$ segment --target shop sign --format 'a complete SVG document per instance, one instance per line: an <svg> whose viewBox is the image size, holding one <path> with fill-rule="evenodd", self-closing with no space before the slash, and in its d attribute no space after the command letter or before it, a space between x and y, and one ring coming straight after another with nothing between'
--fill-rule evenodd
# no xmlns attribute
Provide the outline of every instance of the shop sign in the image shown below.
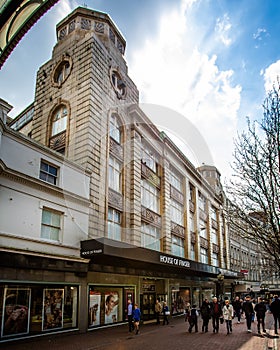
<svg viewBox="0 0 280 350"><path fill-rule="evenodd" d="M190 263L189 261L178 258L173 257L164 255L160 255L159 259L161 263L167 264L175 266L185 267L186 268L190 268Z"/></svg>
<svg viewBox="0 0 280 350"><path fill-rule="evenodd" d="M94 254L99 254L103 253L103 251L100 247L100 249L95 249L84 251L81 252L81 256L83 257L92 256Z"/></svg>

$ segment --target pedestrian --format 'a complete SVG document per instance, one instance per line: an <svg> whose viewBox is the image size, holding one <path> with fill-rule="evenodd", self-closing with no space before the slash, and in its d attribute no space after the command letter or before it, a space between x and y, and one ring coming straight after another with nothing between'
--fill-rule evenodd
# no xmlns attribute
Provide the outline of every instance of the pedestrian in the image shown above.
<svg viewBox="0 0 280 350"><path fill-rule="evenodd" d="M189 322L190 324L189 329L189 333L193 332L192 331L192 328L195 327L195 332L198 332L198 312L196 308L196 304L192 305L192 307L190 311Z"/></svg>
<svg viewBox="0 0 280 350"><path fill-rule="evenodd" d="M211 307L208 299L206 298L205 298L200 308L200 311L203 322L202 327L202 332L208 332L208 327L209 321L211 317Z"/></svg>
<svg viewBox="0 0 280 350"><path fill-rule="evenodd" d="M278 334L277 322L278 322L278 326L280 329L280 298L279 300L278 295L274 295L273 301L272 301L270 306L270 310L273 315L274 321L275 334Z"/></svg>
<svg viewBox="0 0 280 350"><path fill-rule="evenodd" d="M225 304L223 308L223 317L225 321L227 329L227 335L231 333L232 333L232 320L234 315L234 311L233 307L230 303L229 299L226 299L225 302Z"/></svg>
<svg viewBox="0 0 280 350"><path fill-rule="evenodd" d="M133 315L134 325L136 335L139 334L140 323L141 313L140 308L139 310L138 305L136 302L134 305Z"/></svg>
<svg viewBox="0 0 280 350"><path fill-rule="evenodd" d="M131 300L129 298L128 302L128 306L127 311L128 318L129 332L132 332L134 330L133 319L133 305Z"/></svg>
<svg viewBox="0 0 280 350"><path fill-rule="evenodd" d="M265 302L266 301L262 298L259 303L256 304L254 310L256 312L257 324L258 333L261 334L260 327L262 324L262 329L264 333L266 332L265 327L265 319L267 308Z"/></svg>
<svg viewBox="0 0 280 350"><path fill-rule="evenodd" d="M211 314L213 330L213 333L218 333L219 331L219 326L220 318L222 315L222 309L221 305L218 301L217 297L213 297L212 301L210 305L211 309Z"/></svg>
<svg viewBox="0 0 280 350"><path fill-rule="evenodd" d="M155 304L155 308L156 322L157 325L160 324L160 315L162 311L162 306L158 299L157 299Z"/></svg>
<svg viewBox="0 0 280 350"><path fill-rule="evenodd" d="M242 305L242 312L244 312L246 320L247 328L247 332L250 333L252 332L251 327L252 319L253 311L254 313L253 306L251 300L251 299L250 295L247 295Z"/></svg>
<svg viewBox="0 0 280 350"><path fill-rule="evenodd" d="M163 315L163 326L164 326L166 322L167 326L169 324L168 317L170 314L170 312L166 302L163 302L163 311L162 309Z"/></svg>
<svg viewBox="0 0 280 350"><path fill-rule="evenodd" d="M237 297L236 295L235 299L232 304L234 311L234 313L237 318L237 323L239 324L241 320L242 307L242 303L238 295Z"/></svg>

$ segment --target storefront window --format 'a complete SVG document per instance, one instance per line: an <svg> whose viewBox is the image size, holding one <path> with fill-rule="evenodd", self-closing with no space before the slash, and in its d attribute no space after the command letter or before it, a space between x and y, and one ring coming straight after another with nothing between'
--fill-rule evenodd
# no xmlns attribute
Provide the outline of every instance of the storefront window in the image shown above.
<svg viewBox="0 0 280 350"><path fill-rule="evenodd" d="M134 303L134 289L127 287L107 287L97 286L99 287L89 286L89 327L98 326L106 324L111 324L124 321L126 317L126 312L128 299L131 299Z"/></svg>
<svg viewBox="0 0 280 350"><path fill-rule="evenodd" d="M0 307L3 312L1 322L1 340L8 337L13 338L23 336L33 335L48 331L57 331L78 326L77 325L78 286L74 286L54 285L55 286L29 285L5 285L0 288L1 292L0 297Z"/></svg>

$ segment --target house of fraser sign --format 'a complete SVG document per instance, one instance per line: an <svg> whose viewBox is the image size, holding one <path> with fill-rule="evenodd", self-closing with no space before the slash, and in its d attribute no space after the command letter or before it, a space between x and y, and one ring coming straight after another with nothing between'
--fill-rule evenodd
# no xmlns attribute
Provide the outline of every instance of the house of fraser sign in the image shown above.
<svg viewBox="0 0 280 350"><path fill-rule="evenodd" d="M160 261L161 263L168 264L174 266L178 266L188 268L190 268L190 263L189 261L178 258L168 256L164 255L160 255Z"/></svg>

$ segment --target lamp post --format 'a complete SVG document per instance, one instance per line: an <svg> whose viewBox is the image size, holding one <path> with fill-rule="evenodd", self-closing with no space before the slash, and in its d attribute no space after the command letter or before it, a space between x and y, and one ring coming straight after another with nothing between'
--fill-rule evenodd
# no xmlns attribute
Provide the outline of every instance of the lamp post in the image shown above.
<svg viewBox="0 0 280 350"><path fill-rule="evenodd" d="M217 295L218 299L222 300L223 299L224 289L224 275L220 272L217 276L217 283L216 287L217 291Z"/></svg>

